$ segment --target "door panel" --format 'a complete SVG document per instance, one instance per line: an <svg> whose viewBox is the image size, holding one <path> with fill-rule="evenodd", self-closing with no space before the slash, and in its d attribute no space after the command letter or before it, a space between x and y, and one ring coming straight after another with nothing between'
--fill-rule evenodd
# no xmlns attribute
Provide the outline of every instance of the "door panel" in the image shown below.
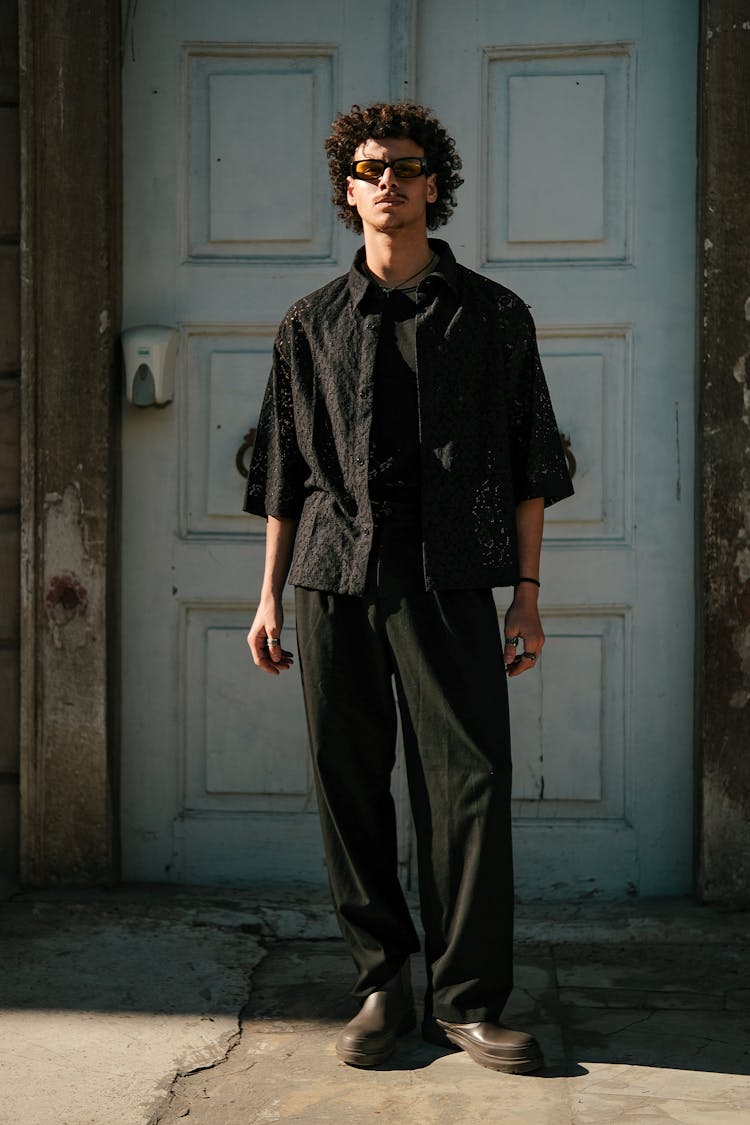
<svg viewBox="0 0 750 1125"><path fill-rule="evenodd" d="M238 491L241 487L240 464L245 471L251 445L250 421L258 418L270 367L275 325L250 325L244 328L218 324L203 326L194 324L183 328L182 345L185 361L186 383L180 405L181 536L190 540L208 536L255 536L264 534L264 521L244 514L238 504Z"/></svg>
<svg viewBox="0 0 750 1125"><path fill-rule="evenodd" d="M184 236L187 259L295 261L332 260L334 252L334 219L329 206L326 167L320 159L321 146L328 133L333 104L336 46L227 46L203 45L183 47L183 65L186 88L184 134L187 144L184 184L187 193Z"/></svg>
<svg viewBox="0 0 750 1125"><path fill-rule="evenodd" d="M502 48L484 47L483 54L486 135L493 139L488 149L484 197L486 237L483 260L487 266L511 263L539 264L596 262L625 264L630 258L632 102L634 51L633 44L606 43L596 46L585 44L579 46Z"/></svg>

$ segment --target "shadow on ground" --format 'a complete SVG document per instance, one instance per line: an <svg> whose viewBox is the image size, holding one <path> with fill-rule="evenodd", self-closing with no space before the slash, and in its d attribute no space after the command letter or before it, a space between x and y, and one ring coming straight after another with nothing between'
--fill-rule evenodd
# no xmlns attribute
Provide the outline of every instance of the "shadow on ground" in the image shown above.
<svg viewBox="0 0 750 1125"><path fill-rule="evenodd" d="M548 1077L584 1073L586 1062L609 1063L750 1075L750 1009L738 1010L730 1005L750 1000L750 990L743 988L747 949L735 948L704 950L681 946L567 946L559 948L524 943L517 952L517 986L506 1012L506 1022L537 1034L545 1050ZM288 943L275 947L256 975L252 995L242 1014L245 1033L259 1035L298 1025L325 1026L335 1039L336 1029L357 1010L345 991L353 976L349 959L340 943ZM398 1069L424 1065L448 1053L418 1041L416 1033L406 1038L397 1059L383 1066ZM414 958L415 994L423 994L424 970Z"/></svg>
<svg viewBox="0 0 750 1125"><path fill-rule="evenodd" d="M347 993L354 977L350 960L334 931L327 900L261 899L249 892L195 890L190 893L138 888L107 894L26 897L0 907L0 931L4 960L0 997L0 1120L48 1125L185 1125L250 1125L279 1121L319 1125L439 1125L502 1121L504 1125L649 1125L735 1125L750 1118L750 991L746 978L750 942L745 914L724 915L686 903L588 905L524 907L519 913L516 986L505 1016L509 1024L535 1033L545 1051L546 1069L534 1076L505 1076L480 1068L465 1055L424 1044L416 1031L402 1039L393 1058L373 1072L347 1067L334 1054L335 1035L356 1008ZM414 957L415 994L424 992L424 969Z"/></svg>

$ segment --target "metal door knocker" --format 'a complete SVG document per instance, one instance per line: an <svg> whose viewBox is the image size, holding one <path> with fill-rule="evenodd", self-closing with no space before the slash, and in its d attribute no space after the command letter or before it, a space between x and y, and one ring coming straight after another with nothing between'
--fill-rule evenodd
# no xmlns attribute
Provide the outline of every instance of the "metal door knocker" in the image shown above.
<svg viewBox="0 0 750 1125"><path fill-rule="evenodd" d="M246 455L253 447L257 434L257 428L252 428L244 435L242 443L236 452L235 463L238 472L243 478L247 478L249 473L249 469L246 463Z"/></svg>
<svg viewBox="0 0 750 1125"><path fill-rule="evenodd" d="M568 469L571 479L575 476L577 465L576 459L572 451L571 440L570 436L559 432Z"/></svg>

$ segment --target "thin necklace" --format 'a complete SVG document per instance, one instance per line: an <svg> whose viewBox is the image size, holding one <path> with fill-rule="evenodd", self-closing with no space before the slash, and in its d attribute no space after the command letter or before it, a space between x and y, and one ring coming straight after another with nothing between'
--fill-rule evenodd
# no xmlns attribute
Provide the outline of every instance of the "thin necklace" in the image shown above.
<svg viewBox="0 0 750 1125"><path fill-rule="evenodd" d="M365 263L365 268L372 279L382 288L384 292L388 293L401 288L408 282L422 274L430 271L439 257L433 252L428 262L413 274L393 285L386 286L376 277Z"/></svg>

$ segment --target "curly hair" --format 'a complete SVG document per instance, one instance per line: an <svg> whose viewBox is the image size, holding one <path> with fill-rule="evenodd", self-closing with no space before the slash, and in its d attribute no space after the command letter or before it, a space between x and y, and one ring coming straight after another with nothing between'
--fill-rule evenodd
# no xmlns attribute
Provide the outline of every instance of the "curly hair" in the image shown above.
<svg viewBox="0 0 750 1125"><path fill-rule="evenodd" d="M339 217L348 228L361 234L363 225L356 209L346 201L347 179L356 148L368 139L409 138L423 149L428 162L429 173L435 175L437 200L426 205L427 226L431 231L446 223L453 212L456 203L455 192L464 180L457 174L462 165L454 143L430 109L407 102L377 103L363 109L355 103L347 114L339 113L333 123L332 131L325 144L333 190L332 199Z"/></svg>

